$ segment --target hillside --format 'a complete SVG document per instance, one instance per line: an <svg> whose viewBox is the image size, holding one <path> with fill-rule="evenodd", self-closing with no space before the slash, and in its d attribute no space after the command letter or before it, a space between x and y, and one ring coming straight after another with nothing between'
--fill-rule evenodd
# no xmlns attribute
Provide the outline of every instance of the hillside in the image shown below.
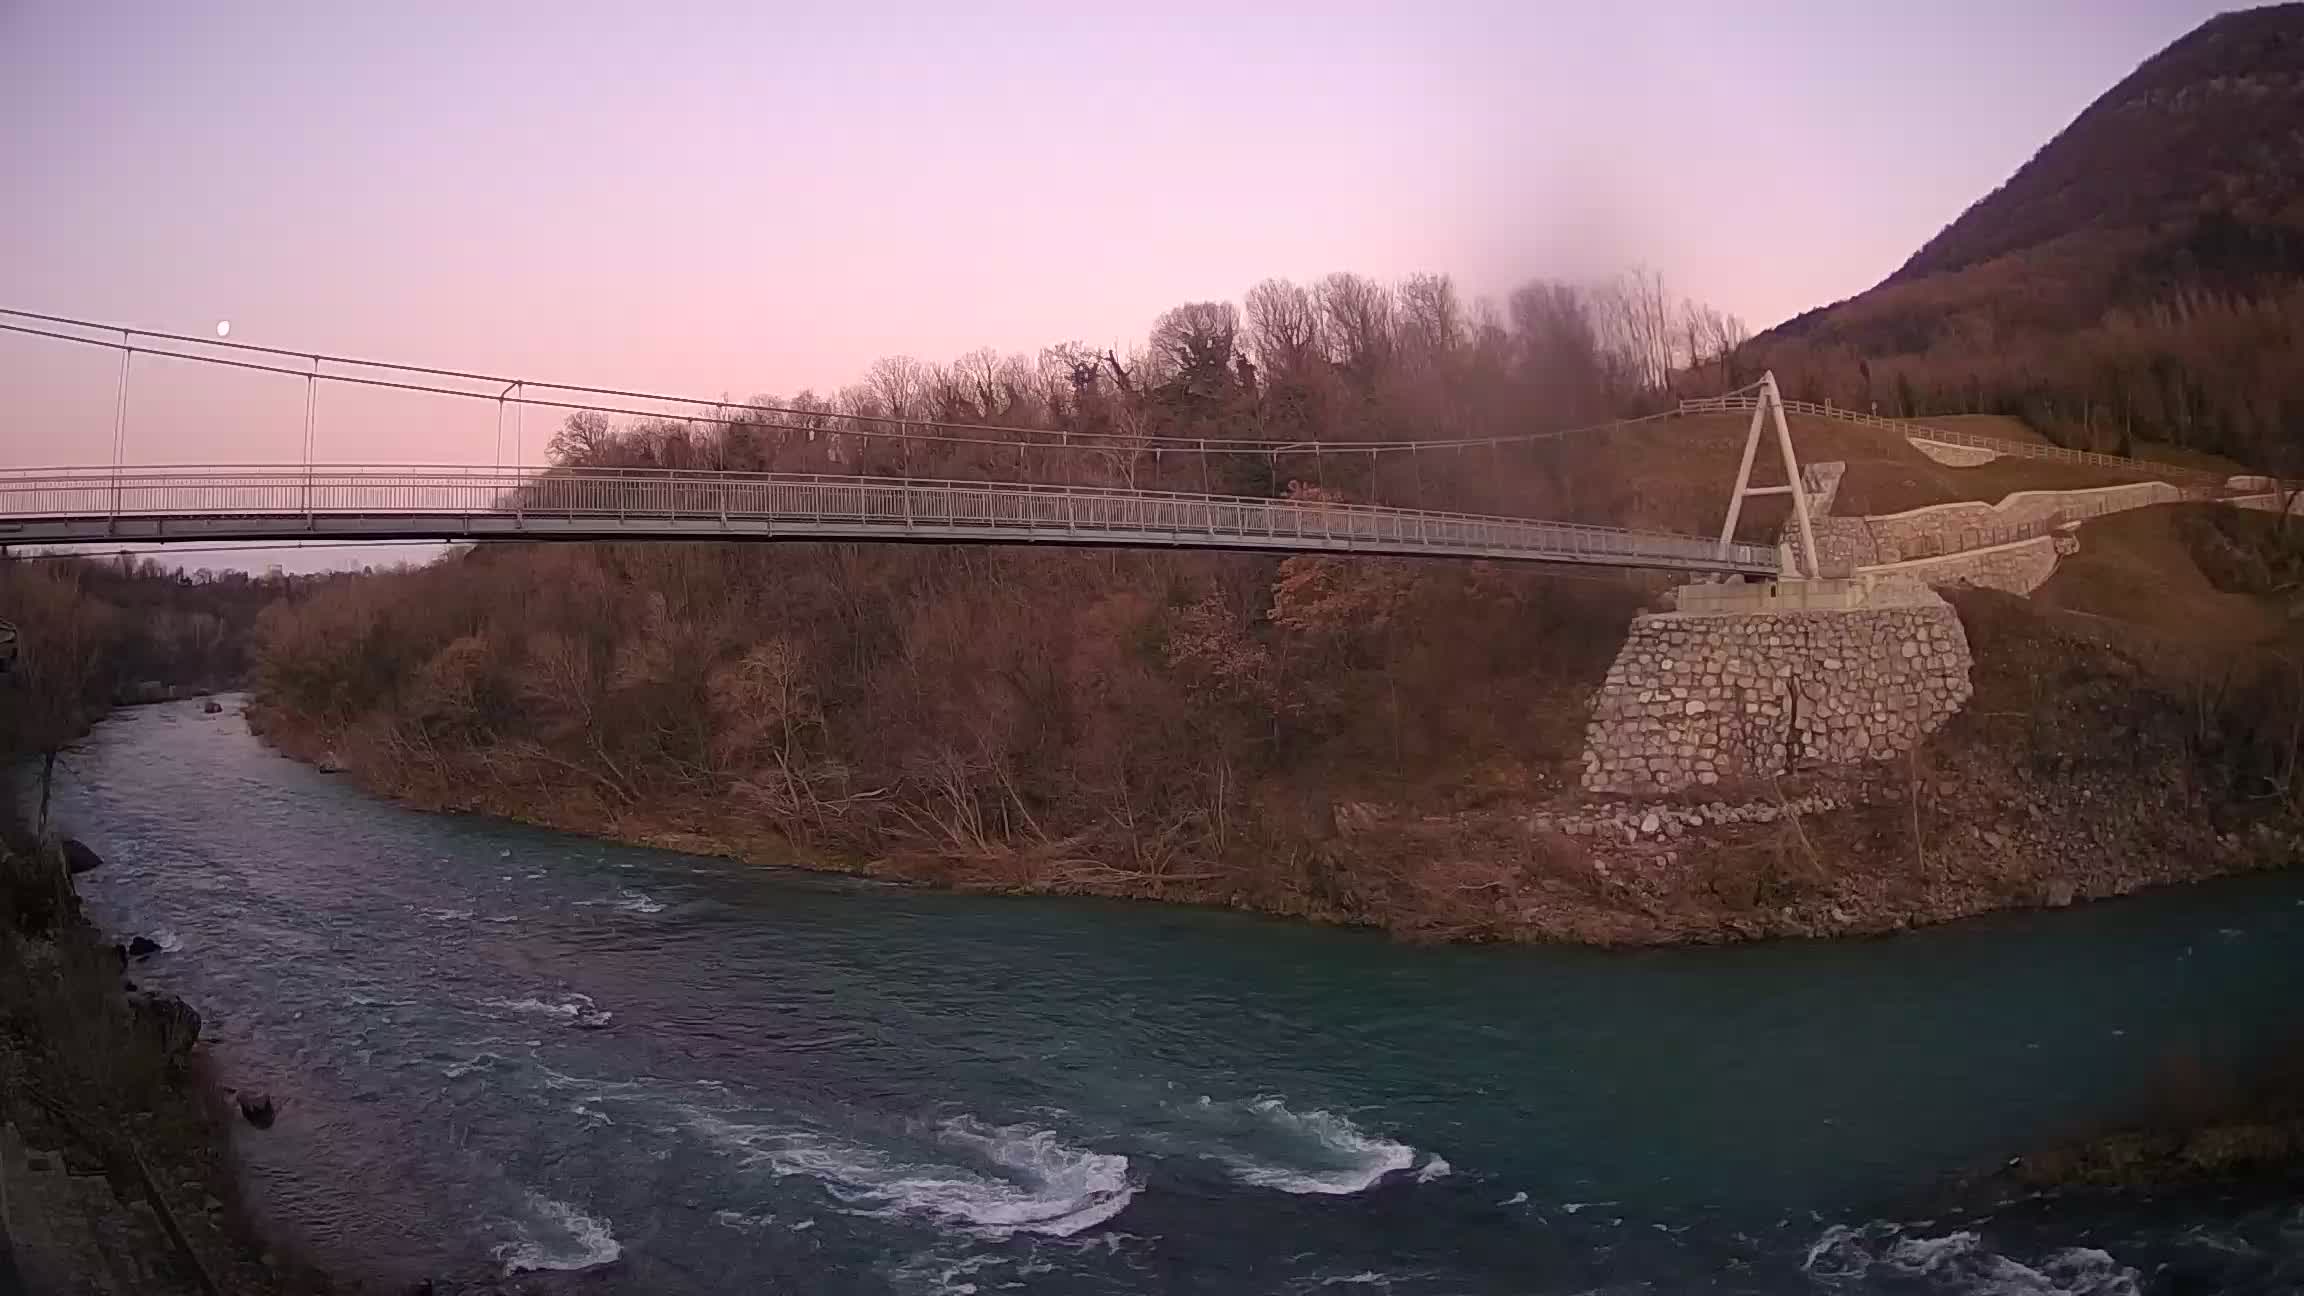
<svg viewBox="0 0 2304 1296"><path fill-rule="evenodd" d="M2156 55L2096 101L2017 173L1915 253L1888 282L1915 282L2086 233L2150 233L2155 255L2126 266L2131 276L2211 279L2304 269L2295 200L2304 162L2304 5L2288 4L2219 15Z"/></svg>
<svg viewBox="0 0 2304 1296"><path fill-rule="evenodd" d="M1872 291L1798 316L1754 340L1761 362L1775 367L1797 396L1834 399L1908 416L1966 413L2016 415L2060 442L2111 450L2149 439L2269 464L2292 456L2289 416L2302 407L2298 285L2304 282L2304 3L2222 14L2167 47L2097 99L2001 186L1971 206Z"/></svg>

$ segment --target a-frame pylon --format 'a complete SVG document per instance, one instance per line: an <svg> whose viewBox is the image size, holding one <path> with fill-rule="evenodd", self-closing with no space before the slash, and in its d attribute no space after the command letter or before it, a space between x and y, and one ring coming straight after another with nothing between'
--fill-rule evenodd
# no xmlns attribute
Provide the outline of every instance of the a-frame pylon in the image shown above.
<svg viewBox="0 0 2304 1296"><path fill-rule="evenodd" d="M1719 555L1725 559L1739 521L1743 502L1748 496L1790 494L1800 539L1798 560L1782 573L1785 579L1817 578L1821 572L1807 496L1789 432L1778 384L1770 370L1759 381L1757 400L1719 543ZM1772 419L1787 485L1754 487L1749 483L1765 423Z"/></svg>

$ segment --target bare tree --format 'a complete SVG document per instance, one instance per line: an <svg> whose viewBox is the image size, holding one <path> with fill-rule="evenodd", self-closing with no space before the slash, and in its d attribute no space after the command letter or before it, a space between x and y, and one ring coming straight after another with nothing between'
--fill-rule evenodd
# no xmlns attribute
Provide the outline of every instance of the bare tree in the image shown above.
<svg viewBox="0 0 2304 1296"><path fill-rule="evenodd" d="M548 442L548 453L556 462L567 465L591 465L601 463L615 436L613 426L607 415L593 411L579 411L569 415Z"/></svg>
<svg viewBox="0 0 2304 1296"><path fill-rule="evenodd" d="M1637 266L1608 281L1598 290L1599 321L1606 346L1621 358L1622 365L1638 388L1653 392L1669 391L1677 340L1671 300L1660 273Z"/></svg>
<svg viewBox="0 0 2304 1296"><path fill-rule="evenodd" d="M1686 299L1681 305L1680 328L1685 364L1692 374L1708 370L1720 391L1731 390L1740 384L1740 355L1748 340L1748 332L1743 321L1708 304Z"/></svg>
<svg viewBox="0 0 2304 1296"><path fill-rule="evenodd" d="M1508 305L1521 374L1544 394L1579 415L1604 407L1617 381L1617 359L1606 346L1590 295L1574 285L1555 281L1532 281L1515 290Z"/></svg>
<svg viewBox="0 0 2304 1296"><path fill-rule="evenodd" d="M1257 365L1269 376L1300 378L1306 373L1312 360L1320 354L1320 312L1310 290L1283 279L1267 279L1252 287L1245 298L1249 348Z"/></svg>
<svg viewBox="0 0 2304 1296"><path fill-rule="evenodd" d="M925 417L931 384L931 374L927 367L911 356L898 355L880 358L868 369L865 384L878 403L884 417L908 421Z"/></svg>
<svg viewBox="0 0 2304 1296"><path fill-rule="evenodd" d="M1330 361L1362 381L1370 381L1387 365L1395 339L1392 296L1381 285L1366 277L1340 272L1323 277L1316 292Z"/></svg>
<svg viewBox="0 0 2304 1296"><path fill-rule="evenodd" d="M1188 390L1203 395L1216 395L1230 382L1240 319L1239 310L1229 302L1195 302L1179 306L1161 314L1150 335L1151 352L1158 365L1184 381Z"/></svg>
<svg viewBox="0 0 2304 1296"><path fill-rule="evenodd" d="M1430 365L1461 348L1469 328L1466 311L1451 279L1443 274L1418 274L1407 277L1399 287L1399 339L1403 349L1415 363Z"/></svg>

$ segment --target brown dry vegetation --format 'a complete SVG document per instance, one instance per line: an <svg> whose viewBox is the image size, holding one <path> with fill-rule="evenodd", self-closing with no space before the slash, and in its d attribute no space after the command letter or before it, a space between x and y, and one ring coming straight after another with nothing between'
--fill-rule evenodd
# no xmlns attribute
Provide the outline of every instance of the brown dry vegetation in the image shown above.
<svg viewBox="0 0 2304 1296"><path fill-rule="evenodd" d="M1986 594L1959 600L1978 659L1975 703L1911 766L1721 793L1766 797L1830 788L1855 807L1798 829L1748 827L1619 850L1528 831L1529 809L1570 799L1588 700L1644 590L1505 567L1341 559L837 546L574 546L489 549L418 571L330 583L267 614L261 687L274 737L311 755L332 744L369 785L423 805L487 812L645 841L979 888L1093 893L1227 904L1445 938L1648 942L1880 930L2068 896L2106 895L2268 863L2276 852L2228 845L2225 834L2294 809L2299 691L2277 605L2303 557L2275 518L2192 505L2097 521L2040 604Z"/></svg>
<svg viewBox="0 0 2304 1296"><path fill-rule="evenodd" d="M133 683L153 682L211 690L237 682L247 674L250 633L259 610L290 586L284 578L253 579L242 573L192 575L148 561L0 560L0 616L18 628L17 659L0 680L0 763L40 756L49 772L57 755ZM47 778L44 772L34 825L45 823Z"/></svg>
<svg viewBox="0 0 2304 1296"><path fill-rule="evenodd" d="M1878 288L1841 303L1811 311L1756 339L1747 362L1774 366L1790 395L1901 416L2018 415L2062 444L2155 457L2149 444L2219 454L2292 476L2304 462L2294 431L2304 394L2304 158L2297 124L2304 121L2304 6L2288 4L2218 16L2170 46L2103 95L2000 188L1971 207Z"/></svg>
<svg viewBox="0 0 2304 1296"><path fill-rule="evenodd" d="M783 859L797 854L957 885L1200 899L1347 921L1382 922L1400 907L1393 881L1342 872L1330 850L1337 803L1372 800L1444 810L1490 798L1548 795L1581 736L1577 688L1601 675L1641 594L1620 581L1558 580L1525 570L1361 560L854 546L601 545L484 550L432 568L329 586L267 614L260 688L270 727L332 745L377 788L418 802Z"/></svg>
<svg viewBox="0 0 2304 1296"><path fill-rule="evenodd" d="M2242 1073L2211 1069L2194 1056L2173 1056L2164 1066L2150 1100L2126 1119L2062 1139L2009 1163L1999 1178L2031 1189L2087 1185L2109 1187L2157 1186L2190 1181L2222 1181L2261 1176L2293 1177L2304 1160L2304 1049L2292 1043Z"/></svg>
<svg viewBox="0 0 2304 1296"><path fill-rule="evenodd" d="M1527 808L1571 795L1589 698L1653 581L1468 563L881 546L652 544L483 548L423 570L320 582L265 615L257 716L277 742L312 755L332 746L368 785L423 805L495 813L637 840L981 888L1124 895L1227 904L1442 937L1655 941L1887 927L2036 899L2065 856L2009 865L2002 850L1930 849L1925 877L1867 866L1911 855L1913 812L1856 813L1818 833L1731 833L1611 879L1579 843L1529 837ZM1632 281L1600 294L1534 284L1496 314L1460 308L1444 278L1417 278L1392 290L1340 275L1309 289L1267 281L1239 309L1199 302L1166 314L1136 357L1053 347L1038 366L981 354L942 368L890 360L836 399L782 404L838 414L1245 440L1252 448L1205 465L1126 445L1070 456L1010 445L874 440L762 413L705 436L693 425L572 419L554 445L564 464L978 475L1385 500L1698 531L1716 527L1747 424L1734 416L1660 420L1489 450L1305 459L1289 443L1505 435L1669 405L1671 384L1736 377L1734 330L1693 370L1674 363L1708 335L1657 336L1662 285ZM2118 475L2012 458L1972 470L1938 466L1891 433L1801 418L1803 457L1848 461L1842 512L1875 512L2122 480ZM2106 893L2231 864L2180 850L2169 862L2131 855L2078 890ZM1769 499L1747 512L1743 537L1773 540L1786 506ZM2190 750L2174 737L2150 751L2155 779Z"/></svg>
<svg viewBox="0 0 2304 1296"><path fill-rule="evenodd" d="M1587 703L1640 593L1505 569L1333 559L702 545L509 548L316 591L268 617L263 686L272 733L309 754L334 743L358 779L422 805L491 812L633 839L978 888L1092 893L1227 904L1443 938L1642 943L1878 930L2206 876L2275 862L2286 848L2237 834L2288 821L2298 787L2299 688L2281 642L2172 637L2091 611L2083 584L2060 607L1982 593L1958 599L1977 657L1975 702L1913 763L1718 793L1763 798L1827 790L1852 807L1797 827L1753 825L1628 846L1530 832L1527 811L1568 801ZM2264 588L2298 560L2276 527L2242 522L2245 557L2223 561ZM2207 520L2152 553L2214 596L2199 566L2224 533Z"/></svg>
<svg viewBox="0 0 2304 1296"><path fill-rule="evenodd" d="M2030 459L2004 458L1974 467L1948 467L1926 457L1902 437L1877 429L1824 418L1795 416L1788 421L1802 463L1838 461L1848 465L1833 512L1843 516L1875 515L1958 501L1995 503L2016 491L2084 489L2149 479L2148 474ZM1639 429L1613 433L1591 443L1590 453L1605 457L1608 471L1639 478L1639 464L1668 464L1682 485L1682 516L1718 516L1724 502L1724 484L1732 482L1748 425L1744 419L1723 415L1704 415L1675 420L1655 430ZM1771 537L1785 515L1786 505L1774 502L1762 531ZM1780 469L1765 480L1782 480Z"/></svg>

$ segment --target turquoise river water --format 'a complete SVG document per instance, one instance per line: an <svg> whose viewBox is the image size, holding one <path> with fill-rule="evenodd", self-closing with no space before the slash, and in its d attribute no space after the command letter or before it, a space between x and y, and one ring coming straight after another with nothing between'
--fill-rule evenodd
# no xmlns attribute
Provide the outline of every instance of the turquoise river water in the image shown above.
<svg viewBox="0 0 2304 1296"><path fill-rule="evenodd" d="M2173 1057L2228 1067L2295 1033L2304 993L2304 874L2261 877L1875 940L1622 953L1562 948L1413 948L1370 934L1166 907L948 895L640 849L392 806L262 748L238 717L182 703L118 712L67 765L58 814L110 862L83 885L99 921L164 946L131 972L196 1004L225 1079L269 1088L283 1108L275 1128L238 1137L253 1200L272 1229L330 1267L382 1283L518 1280L552 1290L670 1293L1517 1293L2294 1291L2304 1282L2304 1213L2280 1194L2059 1195L1990 1208L1954 1205L1944 1183L2144 1100Z"/></svg>

